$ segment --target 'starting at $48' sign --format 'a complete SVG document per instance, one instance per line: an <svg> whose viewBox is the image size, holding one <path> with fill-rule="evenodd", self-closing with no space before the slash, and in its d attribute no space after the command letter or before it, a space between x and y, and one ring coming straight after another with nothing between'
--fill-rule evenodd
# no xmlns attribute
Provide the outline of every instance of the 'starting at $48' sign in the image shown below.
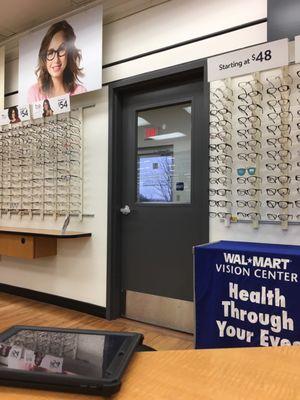
<svg viewBox="0 0 300 400"><path fill-rule="evenodd" d="M227 78L228 77L232 77L239 76L261 71L281 67L289 64L288 39L282 39L280 40L246 48L240 50L222 54L208 59L208 80L213 81Z"/></svg>

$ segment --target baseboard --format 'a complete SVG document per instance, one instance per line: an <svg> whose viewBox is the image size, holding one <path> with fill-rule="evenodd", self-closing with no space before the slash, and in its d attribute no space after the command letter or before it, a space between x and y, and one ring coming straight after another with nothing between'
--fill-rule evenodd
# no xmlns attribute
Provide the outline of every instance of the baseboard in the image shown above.
<svg viewBox="0 0 300 400"><path fill-rule="evenodd" d="M5 284L0 284L0 292L2 292L42 302L78 311L96 316L103 318L106 318L106 308L88 303L83 302L59 296L36 291L24 288L9 285Z"/></svg>

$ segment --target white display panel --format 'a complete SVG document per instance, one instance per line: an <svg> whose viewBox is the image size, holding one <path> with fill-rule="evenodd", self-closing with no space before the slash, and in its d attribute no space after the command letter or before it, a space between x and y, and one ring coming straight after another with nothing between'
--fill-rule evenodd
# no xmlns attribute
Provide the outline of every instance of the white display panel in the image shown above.
<svg viewBox="0 0 300 400"><path fill-rule="evenodd" d="M265 70L287 65L289 61L288 54L288 38L256 46L249 47L245 49L224 54L214 57L208 59L208 81L213 81L229 77L240 76L242 75Z"/></svg>
<svg viewBox="0 0 300 400"><path fill-rule="evenodd" d="M295 39L295 43L294 41L295 47L295 63L299 63L300 61L300 36L296 36Z"/></svg>
<svg viewBox="0 0 300 400"><path fill-rule="evenodd" d="M47 215L55 218L72 215L82 217L82 131L81 110L67 114L61 115L57 118L53 117L37 120L32 123L28 122L8 125L1 127L0 144L0 184L1 188L0 205L0 217L16 215L20 217L26 216L32 218L37 215L43 219ZM8 110L4 110L6 114L9 123Z"/></svg>
<svg viewBox="0 0 300 400"><path fill-rule="evenodd" d="M40 101L33 104L32 105L32 117L33 119L38 118L47 117L63 113L70 112L71 108L70 107L70 96L68 95L62 95L64 96L59 96L48 99L45 99Z"/></svg>
<svg viewBox="0 0 300 400"><path fill-rule="evenodd" d="M4 103L5 85L5 47L3 46L4 47L0 47L0 109L3 109L4 107Z"/></svg>
<svg viewBox="0 0 300 400"><path fill-rule="evenodd" d="M210 134L210 216L224 218L227 222L252 221L256 228L260 221L279 222L285 230L290 222L295 223L300 222L300 164L299 160L300 150L300 104L298 95L300 84L300 65L296 64L281 68L215 82L211 85Z"/></svg>

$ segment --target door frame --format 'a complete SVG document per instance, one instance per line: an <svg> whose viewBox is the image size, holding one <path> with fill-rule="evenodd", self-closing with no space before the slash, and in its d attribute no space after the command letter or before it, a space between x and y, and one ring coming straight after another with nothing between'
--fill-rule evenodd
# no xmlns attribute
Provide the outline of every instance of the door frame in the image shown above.
<svg viewBox="0 0 300 400"><path fill-rule="evenodd" d="M209 126L209 84L207 80L207 59L201 59L195 61L189 62L123 79L109 84L109 99L108 160L108 207L107 230L107 272L106 319L114 319L120 317L122 312L121 269L121 256L120 252L121 244L120 226L121 222L120 214L121 202L121 164L116 161L121 159L122 153L121 141L119 137L122 121L122 96L124 93L137 88L141 88L160 82L171 83L180 82L183 76L191 78L201 75L203 76L203 107L200 111L202 115L202 119L205 123L202 129L208 132Z"/></svg>

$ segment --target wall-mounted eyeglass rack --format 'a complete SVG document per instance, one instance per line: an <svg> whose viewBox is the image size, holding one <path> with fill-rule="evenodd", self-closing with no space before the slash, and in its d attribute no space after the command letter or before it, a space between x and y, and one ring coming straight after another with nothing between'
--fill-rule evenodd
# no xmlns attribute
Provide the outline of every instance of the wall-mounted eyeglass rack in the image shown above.
<svg viewBox="0 0 300 400"><path fill-rule="evenodd" d="M34 217L39 215L42 219L46 216L52 216L56 219L61 216L74 215L82 219L83 177L83 146L82 123L82 109L66 114L2 127L0 133L0 218L13 215Z"/></svg>
<svg viewBox="0 0 300 400"><path fill-rule="evenodd" d="M254 229L258 228L260 223L269 222L280 224L285 231L290 223L300 224L300 96L300 64L292 64L288 66L213 82L211 86L210 97L210 217L216 217L226 221L227 226L232 222L251 222Z"/></svg>

